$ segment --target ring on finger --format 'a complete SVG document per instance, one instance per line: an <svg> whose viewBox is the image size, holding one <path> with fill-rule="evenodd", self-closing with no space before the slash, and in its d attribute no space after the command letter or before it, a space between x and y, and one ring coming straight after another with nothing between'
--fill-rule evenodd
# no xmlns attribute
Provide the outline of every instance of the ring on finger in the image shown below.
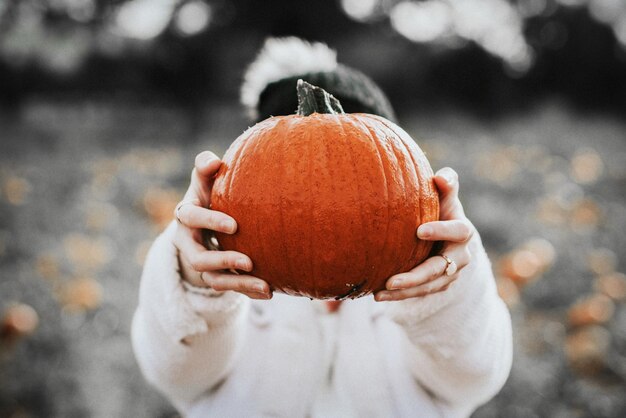
<svg viewBox="0 0 626 418"><path fill-rule="evenodd" d="M457 272L458 268L456 262L447 256L443 254L439 255L445 260L446 264L444 272L446 276L451 276L455 274Z"/></svg>
<svg viewBox="0 0 626 418"><path fill-rule="evenodd" d="M188 199L180 201L177 205L174 212L175 212L175 217L178 223L182 224L182 222L180 219L179 214L180 210L184 205L189 204L197 205L198 203L198 199Z"/></svg>

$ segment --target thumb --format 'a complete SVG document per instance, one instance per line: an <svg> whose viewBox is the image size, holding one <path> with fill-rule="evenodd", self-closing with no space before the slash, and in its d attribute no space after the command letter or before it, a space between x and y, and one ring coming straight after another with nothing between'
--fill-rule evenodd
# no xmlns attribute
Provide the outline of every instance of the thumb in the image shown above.
<svg viewBox="0 0 626 418"><path fill-rule="evenodd" d="M185 199L190 199L195 198L200 199L202 207L209 207L210 201L211 189L216 175L222 163L220 159L216 155L209 151L205 151L197 155L195 159L195 165L191 175L191 179L189 188L185 196Z"/></svg>
<svg viewBox="0 0 626 418"><path fill-rule="evenodd" d="M449 167L445 167L437 171L435 175L434 180L440 195L440 216L441 220L459 219L465 216L462 205L458 197L459 189L459 184L458 175L455 170Z"/></svg>

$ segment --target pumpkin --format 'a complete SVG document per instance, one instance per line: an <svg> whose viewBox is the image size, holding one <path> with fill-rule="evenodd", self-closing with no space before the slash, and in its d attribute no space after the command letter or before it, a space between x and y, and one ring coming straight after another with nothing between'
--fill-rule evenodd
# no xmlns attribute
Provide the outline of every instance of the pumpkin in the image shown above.
<svg viewBox="0 0 626 418"><path fill-rule="evenodd" d="M221 249L239 251L249 256L253 263L252 275L265 279L274 291L320 299L355 298L383 289L389 276L410 270L428 256L433 243L416 238L416 228L422 223L438 220L439 202L431 167L423 152L405 131L385 118L369 114L345 114L337 100L322 89L299 80L297 87L299 106L297 114L269 118L251 127L235 140L223 157L223 163L215 178L211 195L211 208L232 216L239 223L236 234L215 233Z"/></svg>

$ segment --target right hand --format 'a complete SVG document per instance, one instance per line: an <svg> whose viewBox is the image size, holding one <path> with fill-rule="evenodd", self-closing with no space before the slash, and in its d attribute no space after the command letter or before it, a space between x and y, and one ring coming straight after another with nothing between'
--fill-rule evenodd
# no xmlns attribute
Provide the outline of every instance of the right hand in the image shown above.
<svg viewBox="0 0 626 418"><path fill-rule="evenodd" d="M222 163L216 155L206 150L195 157L195 167L192 172L190 185L182 201L178 204L174 214L177 221L174 244L177 249L182 279L195 286L209 287L217 291L236 291L254 299L270 299L272 294L268 283L259 278L244 274L238 274L236 270L250 272L253 266L250 258L244 254L234 251L208 250L203 244L203 233L205 229L231 234L235 233L237 229L236 220L224 213L208 209L210 205L211 190L216 174Z"/></svg>

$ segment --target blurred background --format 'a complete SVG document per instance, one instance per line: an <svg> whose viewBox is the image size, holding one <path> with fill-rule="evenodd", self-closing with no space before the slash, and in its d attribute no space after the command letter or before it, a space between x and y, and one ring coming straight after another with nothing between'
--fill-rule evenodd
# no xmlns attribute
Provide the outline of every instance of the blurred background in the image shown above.
<svg viewBox="0 0 626 418"><path fill-rule="evenodd" d="M177 413L141 378L130 348L129 332L143 259L150 243L171 219L174 206L181 198L196 153L209 148L219 154L250 124L237 101L242 74L266 37L292 35L327 43L338 51L338 61L364 71L386 90L403 126L425 150L434 168L453 166L461 176L461 196L467 212L480 231L496 270L500 293L512 309L516 355L511 377L499 396L477 411L473 417L625 417L626 409L626 169L626 4L623 0L354 0L312 1L140 0L0 0L0 417L173 417Z"/></svg>

